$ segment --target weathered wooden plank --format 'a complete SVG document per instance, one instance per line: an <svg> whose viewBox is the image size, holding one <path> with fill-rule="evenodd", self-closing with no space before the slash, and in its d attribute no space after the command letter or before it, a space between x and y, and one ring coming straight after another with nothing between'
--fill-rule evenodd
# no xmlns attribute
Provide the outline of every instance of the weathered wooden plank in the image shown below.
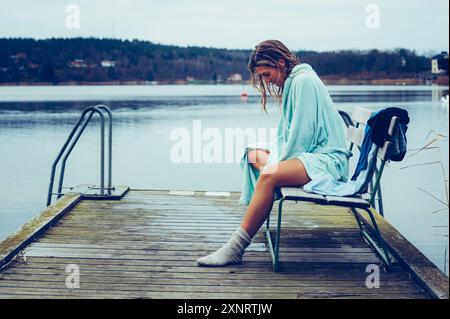
<svg viewBox="0 0 450 319"><path fill-rule="evenodd" d="M216 223L208 225L207 223L176 223L172 224L156 223L143 223L140 225L129 225L123 224L119 229L118 224L99 224L97 227L93 225L86 227L80 224L55 223L52 230L56 229L62 232L54 231L51 233L66 233L75 232L80 234L95 231L99 233L122 234L144 233L149 235L156 231L171 231L183 233L187 232L191 229L193 234L198 232L201 233L221 234L225 233L229 235L237 228L240 223L234 223L226 224ZM359 229L354 228L347 224L341 224L342 228L325 222L308 222L298 223L296 227L290 224L286 224L286 228L281 231L295 232L294 231L306 233L310 230L320 230L324 234L329 234L336 231L345 230L349 235L353 232L355 235L359 235Z"/></svg>
<svg viewBox="0 0 450 319"><path fill-rule="evenodd" d="M185 200L176 200L176 198L168 198L170 199L155 201L138 201L140 200L130 201L125 200L118 202L106 202L98 203L93 201L89 202L85 202L77 208L81 210L86 209L94 209L113 208L113 210L121 210L125 211L135 209L145 211L145 210L161 207L163 210L164 208L180 210L184 207L192 207L194 210L203 207L206 209L211 209L214 207L219 208L225 211L235 212L238 211L245 211L248 207L228 201L209 200L207 199L202 201L198 199L194 201L192 200L187 201ZM322 211L326 212L327 210L312 203L298 201L296 202L286 203L286 207L291 208L295 208L295 203L300 206L301 211L309 208L314 207L316 211ZM278 209L275 206L274 209ZM337 208L333 209L337 211Z"/></svg>
<svg viewBox="0 0 450 319"><path fill-rule="evenodd" d="M138 204L124 204L121 206L117 205L119 204L99 207L97 206L81 206L73 211L88 214L96 213L105 215L124 214L145 214L164 213L171 214L175 213L180 214L185 213L189 213L201 215L227 214L234 215L244 214L246 209L242 207L225 206L228 208L222 207L228 204L225 203L217 203L209 205L192 205L188 204L170 205L154 205L142 203ZM291 201L283 207L283 213L290 215L296 215L300 216L307 215L344 215L348 211L344 208L339 206L330 206L330 210L326 210L317 205L313 206L307 206L299 202L297 209ZM278 207L273 209L272 214L278 211Z"/></svg>
<svg viewBox="0 0 450 319"><path fill-rule="evenodd" d="M193 212L172 213L152 211L151 213L145 214L142 213L113 215L109 214L99 214L92 212L83 216L82 214L76 214L76 219L72 218L68 218L67 221L80 223L94 220L98 223L110 223L116 221L123 221L128 219L128 223L135 224L141 221L156 221L160 220L166 223L172 223L178 220L186 222L190 220L208 222L212 224L214 221L233 222L240 222L245 214L237 214L232 216L220 214L211 214L207 215L203 214L197 214ZM354 224L355 218L349 214L329 215L319 214L315 215L311 214L305 214L301 215L286 215L285 217L293 223L300 223L308 220L313 221L318 220L333 221L333 220L339 223L346 222L344 223ZM276 220L276 216L272 214L271 219Z"/></svg>
<svg viewBox="0 0 450 319"><path fill-rule="evenodd" d="M15 233L9 236L0 243L0 270L22 249L28 245L33 239L43 233L51 223L60 218L68 211L79 202L81 198L79 194L70 194L63 197L50 207L46 209L38 216L24 225Z"/></svg>
<svg viewBox="0 0 450 319"><path fill-rule="evenodd" d="M70 290L54 289L47 289L31 290L28 288L2 288L3 293L1 297L13 296L14 299L18 295L23 296L27 296L27 298L37 298L41 299L46 297L54 299L77 298L93 298L98 299L99 297L111 299L116 298L129 298L176 299L189 299L200 298L205 299L209 298L222 299L253 299L257 298L262 299L284 299L286 298L293 299L297 298L297 294L289 293L272 293L258 292L254 293L242 292L191 292L175 292L171 291L169 292L135 291L124 291L116 292L100 290L82 290L74 289Z"/></svg>
<svg viewBox="0 0 450 319"><path fill-rule="evenodd" d="M26 258L31 257L45 257L80 258L113 259L136 260L136 259L151 260L189 261L195 262L196 259L213 251L202 251L196 252L186 251L182 252L180 251L175 254L173 252L153 251L137 254L132 254L127 251L107 251L97 250L99 251L74 250L43 249L37 250L30 249L25 251L24 255ZM349 262L370 264L379 262L374 254L360 253L343 253L339 254L327 253L281 253L280 259L286 262L290 261L297 262L314 262L318 263L327 262L342 263ZM268 262L267 254L253 254L251 251L245 254L244 261L251 260L255 261Z"/></svg>
<svg viewBox="0 0 450 319"><path fill-rule="evenodd" d="M322 247L327 248L352 247L367 247L367 244L362 240L355 240L349 239L345 240L339 239L321 239L319 238L315 239L311 239L304 237L306 238L300 238L286 239L283 243L282 247L292 247L289 245L298 245L303 247L316 248ZM210 243L214 245L223 245L229 239L224 236L222 238L206 236L202 236L194 240L190 239L189 238L189 242L196 243L206 242ZM146 242L151 242L154 240L160 240L160 238L154 237L150 238L148 237L139 239L137 237L134 243L138 243L141 241ZM76 242L77 238L75 237L72 238L62 237L66 240L60 241L64 243L71 242ZM168 243L178 244L182 239L182 237L178 238L175 238L171 240L167 240ZM94 243L99 241L99 237L95 237L91 239L90 238L89 243ZM107 241L111 243L118 242L120 238L117 238ZM130 243L130 247L134 245L132 241L126 241ZM131 238L124 238L124 240L128 240ZM61 238L60 236L55 237L57 238ZM54 236L50 238L54 238Z"/></svg>
<svg viewBox="0 0 450 319"><path fill-rule="evenodd" d="M287 237L282 243L282 247L288 247L291 245L298 245L302 247L330 247L367 247L367 244L361 239L350 237L343 238L336 237L322 238L318 238L303 236L305 237ZM177 243L182 242L184 237L185 242L195 243L204 242L210 243L214 245L226 243L229 238L229 235L215 236L217 235L206 235L190 236L187 234L183 236L177 236L173 235L167 238L167 243ZM131 246L135 243L144 242L150 243L149 242L161 240L161 237L156 236L129 236L104 237L104 242L112 243L117 242L128 244ZM87 237L86 235L82 241L75 233L73 236L61 235L56 235L48 236L44 242L55 242L68 243L82 242L95 243L102 239L102 236Z"/></svg>
<svg viewBox="0 0 450 319"><path fill-rule="evenodd" d="M196 282L177 283L176 281L159 283L149 282L134 283L100 282L86 282L80 280L80 290L116 291L120 292L127 291L178 292L220 292L237 293L242 289L242 285L228 285L223 281L206 281L206 283ZM423 293L414 286L404 287L389 287L385 290L380 288L376 289L370 289L364 286L357 287L341 286L337 286L317 287L315 284L311 286L304 286L300 285L294 286L284 286L262 285L262 281L252 281L253 286L248 286L249 282L245 282L245 290L249 293L301 293L306 294L323 293L325 287L326 293L335 294L337 295L342 294L364 295L392 293L391 294L405 293L409 294L416 293ZM9 288L12 290L19 288L40 289L54 289L63 291L67 290L65 280L56 281L11 281L2 279L0 282L0 289Z"/></svg>
<svg viewBox="0 0 450 319"><path fill-rule="evenodd" d="M98 234L86 235L86 237L82 237L76 233L72 232L53 232L46 237L46 240L56 238L63 240L74 241L91 240L91 238L103 237L105 243L113 241L116 242L133 242L140 241L144 242L165 240L170 242L187 241L197 242L200 239L206 239L206 238L212 242L218 241L223 243L227 241L232 233L228 232L207 232L203 231L197 232L188 232L182 231L176 232L172 232L170 237L165 235L171 232L168 230L160 230L160 233L156 232L149 234L122 233L110 234L106 233ZM360 242L364 241L356 235L349 233L342 233L342 236L332 230L328 232L322 232L323 235L328 237L321 237L317 234L313 235L308 233L306 229L300 231L297 235L293 232L280 234L287 240L299 240L297 241L308 240L322 242L345 241L345 243ZM262 234L258 234L256 238L254 238L254 242L261 242L265 240Z"/></svg>
<svg viewBox="0 0 450 319"><path fill-rule="evenodd" d="M124 211L137 209L144 211L150 209L165 209L182 209L185 207L194 209L203 208L211 210L215 207L223 210L232 212L239 211L245 211L247 207L239 204L228 199L226 200L211 200L210 198L200 199L180 199L172 196L167 198L161 199L141 200L129 200L125 198L120 202L104 201L100 202L90 201L83 202L77 209L81 210L86 209L92 209L113 208L114 211L119 209ZM318 212L327 212L331 210L312 203L300 201L294 202L286 202L285 205L289 211L300 210L308 210L314 207L314 210ZM333 207L331 211L343 211L343 208ZM273 208L275 212L278 207L275 206Z"/></svg>
<svg viewBox="0 0 450 319"><path fill-rule="evenodd" d="M134 198L147 199L155 197L167 197L171 196L170 193L172 190L165 191L141 190L132 189L132 193L127 194L127 199L131 198L132 199ZM194 195L181 195L178 197L204 197L207 191L194 191ZM239 198L240 196L240 192L228 192L230 193L230 197ZM192 192L192 190L183 190L187 192ZM223 196L218 196L218 198L222 197Z"/></svg>
<svg viewBox="0 0 450 319"><path fill-rule="evenodd" d="M25 253L25 257L48 257L88 258L115 259L137 260L135 259L150 260L177 260L194 261L199 257L203 256L213 251L187 252L181 252L179 251L175 253L171 251L162 253L156 252L150 252L147 254L128 254L124 252L117 252L113 253L103 252L90 252L90 253L75 251L51 251L46 250L42 251L30 251ZM373 263L377 264L378 260L373 253L358 253L354 254L350 253L333 254L327 253L285 253L281 255L281 260L285 261L304 262L329 262L342 263L347 262L364 263L368 264ZM245 257L245 261L252 260L266 262L267 256L255 253L249 251Z"/></svg>
<svg viewBox="0 0 450 319"><path fill-rule="evenodd" d="M33 249L40 248L51 248L74 249L92 249L97 250L101 249L114 250L143 251L141 250L176 251L190 251L194 250L198 251L205 250L209 250L222 247L222 244L207 244L203 242L194 243L188 242L180 242L175 244L171 244L166 242L155 242L130 246L131 245L111 244L88 244L68 243L60 244L52 242L48 243L42 242L37 242L32 245ZM342 253L370 253L373 251L368 247L338 247L334 248L326 247L319 247L315 248L307 247L286 247L282 249L286 252L306 252L311 253L315 252ZM246 251L266 251L267 247L265 243L253 243L247 247Z"/></svg>
<svg viewBox="0 0 450 319"><path fill-rule="evenodd" d="M225 277L223 272L207 272L197 268L184 271L169 271L162 269L158 271L153 270L149 271L147 266L143 267L133 267L121 268L119 264L114 268L107 265L93 265L79 264L81 274L86 278L92 278L96 280L115 280L106 278L127 278L132 279L151 278L162 279L160 278L173 279L199 279L204 280L208 279L221 280L255 280L260 281L263 277L265 282L269 282L273 285L284 282L289 282L291 285L297 282L308 283L316 282L314 284L319 286L324 285L328 285L332 282L337 282L349 286L355 285L358 286L364 285L368 274L364 271L344 272L333 272L333 276L330 276L332 271L316 272L308 268L304 271L300 272L283 274L283 277L267 271L253 272L229 273ZM6 271L0 277L4 279L37 280L40 278L64 276L65 279L67 275L66 268L68 264L53 264L49 265L40 265L40 269L30 264L27 268L20 267ZM415 285L417 284L404 273L390 274L380 273L380 282L383 287L390 286Z"/></svg>
<svg viewBox="0 0 450 319"><path fill-rule="evenodd" d="M198 241L198 239L210 239L214 241L226 242L230 237L232 233L235 229L230 229L226 230L220 229L208 231L199 229L180 229L176 230L170 229L158 229L151 233L142 231L124 232L100 232L95 234L85 231L74 232L68 229L59 229L61 230L52 231L50 235L53 236L58 236L62 238L84 239L99 238L104 238L105 242L118 240L131 241L141 240L145 242L153 240L161 240L161 238L167 238L168 241L183 241L183 237L187 241ZM340 237L332 232L323 232L324 235L330 235L326 238L307 234L308 229L304 229L300 231L305 235L290 233L282 233L283 237L289 240L294 240L311 239L311 241L318 241L329 242L338 241L343 243L350 242L363 242L358 237L352 234L348 233Z"/></svg>
<svg viewBox="0 0 450 319"><path fill-rule="evenodd" d="M188 276L152 274L143 274L139 276L123 273L114 275L88 272L81 270L80 274L83 283L111 285L114 284L119 284L131 286L150 285L186 285L207 286L220 284L222 286L241 286L243 285L253 287L289 287L294 288L313 287L317 288L338 287L346 287L363 288L367 289L365 278L349 280L318 280L315 278L302 277L298 282L292 278L275 278L271 279L265 278L262 280L261 276L254 276L252 278L241 276L233 278L223 278L223 276ZM38 273L18 274L3 274L0 280L0 285L4 283L7 285L16 281L26 284L27 282L40 283L51 286L52 284L59 285L64 285L67 278L67 273L63 272L57 273L48 273L36 272ZM400 289L404 288L404 292L414 293L421 292L413 281L405 281L393 280L385 281L381 280L380 283L379 291L388 291L393 292L393 289Z"/></svg>
<svg viewBox="0 0 450 319"><path fill-rule="evenodd" d="M14 266L21 269L23 268L58 267L65 267L69 264L77 264L81 267L106 270L113 269L127 269L131 271L157 272L204 273L216 273L234 275L243 274L241 273L250 274L257 273L266 276L271 276L273 273L269 263L264 263L252 261L246 261L245 264L231 265L227 267L199 267L195 263L188 261L180 261L176 263L165 261L130 260L125 263L121 260L111 259L112 260L98 259L74 258L56 258L34 257L28 257L25 264L17 262ZM286 267L286 271L282 275L278 274L278 278L295 274L319 274L325 276L329 279L341 278L348 275L357 277L363 275L367 278L366 268L367 264L360 264L350 263L346 265L329 263L321 264L312 264L302 264L302 267ZM409 276L397 268L396 273L388 274L380 273L381 276L387 276L404 275L409 281Z"/></svg>
<svg viewBox="0 0 450 319"><path fill-rule="evenodd" d="M118 248L99 248L77 247L73 246L69 247L59 247L39 246L37 247L33 245L25 250L25 255L37 254L41 253L45 254L54 253L70 253L72 252L80 254L86 253L93 254L99 253L108 254L119 254L123 253L137 255L168 255L189 256L207 253L221 247L220 245L216 245L216 247L210 247L206 246L200 247L193 247L196 249L191 249L187 246L183 247L184 249L176 247L161 249L157 247L133 247L117 249ZM374 252L364 248L359 250L346 248L287 248L282 251L287 256L324 256L345 255L372 256ZM255 245L249 247L245 254L251 256L258 253L264 255L268 251L266 246Z"/></svg>
<svg viewBox="0 0 450 319"><path fill-rule="evenodd" d="M288 294L261 294L233 293L229 294L223 293L172 293L154 292L156 293L130 294L101 295L103 298L112 299L133 299L137 298L154 299L221 299L225 300L234 299L323 299L327 298L340 299L423 299L422 294L400 294L378 295L354 295L348 294L332 295L318 294L314 295ZM97 294L91 294L75 295L76 294L68 295L49 295L40 293L36 294L27 294L25 289L24 293L3 295L3 299L75 299L79 298L84 299L97 299L99 298Z"/></svg>
<svg viewBox="0 0 450 319"><path fill-rule="evenodd" d="M352 247L359 248L367 247L363 240L354 240L351 238L344 240L341 238L337 239L329 238L331 239L311 238L303 237L305 238L288 238L282 243L282 247L293 247L297 245L306 248L348 248ZM206 242L212 244L213 249L226 243L228 239L226 236L220 238L207 236L203 235L195 239L186 238L186 242L190 242L194 245L199 243ZM172 238L167 240L167 244L178 244L182 241L182 237L177 238ZM160 240L160 238L154 237L143 237L140 241L149 243L155 240ZM65 240L61 243L76 242L76 238L69 240L71 238L64 237ZM101 237L92 237L89 243L96 243ZM117 237L105 242L111 243L120 241L120 237ZM129 247L133 247L133 242L127 241L129 243ZM129 240L128 236L124 236L123 240ZM137 237L134 243L138 244L139 240Z"/></svg>
<svg viewBox="0 0 450 319"><path fill-rule="evenodd" d="M141 212L131 211L126 213L124 212L106 213L94 212L75 212L77 217L79 216L80 220L91 220L95 218L97 222L101 222L105 220L110 221L114 220L115 218L123 220L128 218L130 223L133 218L140 220L151 220L157 218L166 218L170 221L177 218L189 219L190 218L197 220L208 220L211 218L212 221L216 219L221 220L225 220L236 221L241 220L244 215L244 212L240 212L235 214L224 214L215 210L211 213L208 214L204 213L197 213L193 211L188 211L184 212L178 211L159 211L153 210L146 212ZM307 212L300 214L285 214L284 216L293 222L305 219L307 220L322 219L339 219L341 218L350 221L354 218L352 215L346 214L321 214L305 213ZM277 220L277 214L272 211L271 220Z"/></svg>
<svg viewBox="0 0 450 319"><path fill-rule="evenodd" d="M86 227L78 225L62 224L55 224L53 229L56 229L62 231L59 233L66 233L75 232L81 234L96 231L100 233L107 233L118 234L135 233L148 234L150 229L165 231L171 230L172 231L178 231L181 233L187 232L194 233L224 233L231 234L239 225L239 223L225 225L217 224L212 224L208 226L207 224L197 224L183 223L175 224L153 223L146 223L139 226L135 225L123 225L119 230L117 225L102 225ZM305 231L312 228L327 229L337 229L337 226L330 223L322 222L308 222L300 223L297 229ZM355 228L352 230L357 233L358 229ZM348 224L340 224L344 227ZM295 228L290 225L290 229ZM57 233L58 231L53 232Z"/></svg>
<svg viewBox="0 0 450 319"><path fill-rule="evenodd" d="M273 283L261 280L244 281L238 280L212 280L190 279L176 279L172 280L162 279L141 279L133 280L127 279L122 281L117 278L111 279L104 281L94 281L90 278L83 276L80 285L80 289L85 290L104 290L110 292L115 291L119 292L126 291L171 291L218 292L238 292L244 283L248 292L277 293L321 293L325 291L332 294L343 294L350 293L355 295L372 294L396 294L401 293L410 294L423 293L423 291L418 290L415 285L394 285L381 287L373 290L367 288L364 283L359 286L349 285L349 282L339 282L325 283L321 285L316 282L303 282L298 285L293 285L292 282L280 282L275 288ZM29 280L15 280L11 281L7 279L0 281L0 287L17 288L58 289L65 290L66 277L60 276L61 277L44 278L37 281Z"/></svg>
<svg viewBox="0 0 450 319"><path fill-rule="evenodd" d="M53 229L60 229L65 231L86 232L94 230L102 232L114 231L115 234L120 233L127 233L142 232L151 233L150 230L180 230L180 232L184 232L186 230L193 230L214 233L226 232L228 234L236 229L240 224L240 222L228 223L198 223L182 222L178 223L150 222L147 221L140 224L102 224L86 226L79 224L57 223L53 224ZM341 229L350 232L358 233L360 229L351 224L342 222L337 225L333 225L332 222L315 220L316 221L308 221L298 222L295 226L286 222L282 223L287 226L282 231L288 230L289 231L297 230L300 232L308 232L309 230L316 229L326 232L338 231Z"/></svg>
<svg viewBox="0 0 450 319"><path fill-rule="evenodd" d="M112 207L110 212L105 211L91 210L89 208L85 208L82 210L73 210L81 219L82 217L91 218L95 216L101 217L99 221L105 218L114 218L129 217L144 218L157 216L168 217L179 217L177 216L200 218L219 217L223 219L231 218L232 219L242 218L245 214L245 210L227 211L222 211L218 209L191 209L179 210L169 207L166 209L154 209L140 210L136 209L120 210ZM336 218L341 217L346 218L353 217L347 210L343 211L329 212L317 212L311 209L307 211L283 212L284 216L294 219L297 218L309 218L334 217ZM272 211L271 218L277 218L277 211ZM329 206L332 207L339 207L337 206Z"/></svg>
<svg viewBox="0 0 450 319"><path fill-rule="evenodd" d="M234 212L245 211L248 207L223 201L214 201L202 202L198 200L196 201L175 201L171 203L174 199L173 198L166 201L147 202L143 201L125 201L117 203L104 203L100 204L92 202L93 203L84 203L77 208L77 210L83 210L87 209L100 210L106 208L111 208L113 212L119 210L123 211L136 210L145 211L151 209L161 210L166 209L181 210L185 209L200 210L203 208L206 210L213 210L214 208L229 212ZM301 211L306 211L313 208L318 212L322 211L326 213L328 210L312 203L298 201L296 206L302 206L295 209L295 202L287 203L286 204L288 211L294 212L301 208ZM339 211L336 207L332 211ZM274 206L274 211L278 208Z"/></svg>
<svg viewBox="0 0 450 319"><path fill-rule="evenodd" d="M350 237L340 237L318 238L303 236L305 237L284 237L286 238L282 243L282 247L289 247L294 245L298 245L302 247L353 247L367 247L367 244L361 239ZM166 232L167 238L167 243L171 243L175 244L183 241L183 236L185 241L194 243L205 242L215 245L220 244L225 244L229 238L229 234L218 236L214 234L209 235L203 233L193 237L191 234L177 235ZM161 240L161 237L156 236L138 235L123 235L121 236L105 236L104 241L109 243L120 242L125 242L130 244L142 242L149 242ZM53 235L46 240L55 239L59 239L61 243L75 242L81 238L74 234L70 236L64 235ZM91 244L103 239L102 238L101 234L97 236L84 236L85 241L88 240Z"/></svg>
<svg viewBox="0 0 450 319"><path fill-rule="evenodd" d="M51 259L58 259L65 260L67 264L79 263L84 264L109 264L107 263L126 265L146 265L150 271L150 269L172 268L177 269L189 267L192 270L196 270L204 272L212 271L213 272L221 271L221 268L211 267L198 267L193 260L176 260L167 259L163 260L155 259L151 260L145 259L122 259L118 258L108 259L77 257L59 257L57 258L51 257ZM349 270L352 268L360 269L362 267L366 267L368 263L356 263L352 261L346 263L342 262L338 263L332 262L323 263L311 262L289 261L282 264L283 272L297 272L299 268L309 268L314 269L317 271L324 269L331 269L335 270L343 268ZM244 263L237 265L227 266L223 271L227 273L238 271L252 272L254 270L260 271L261 269L265 271L272 271L272 267L269 257L265 260L257 260L247 259L244 255ZM31 260L44 257L35 257L29 256L26 260ZM330 278L334 278L331 271Z"/></svg>
<svg viewBox="0 0 450 319"><path fill-rule="evenodd" d="M103 216L93 215L85 217L76 215L79 218L69 218L63 221L65 222L70 222L71 225L81 225L85 227L86 223L94 222L98 225L113 225L119 222L124 221L130 224L136 224L144 222L151 222L164 220L164 224L172 224L183 223L187 220L192 223L213 224L211 223L228 224L239 224L241 220L240 215L233 218L218 216L211 216L207 218L204 216L193 216L176 214L172 215L152 214L153 215L141 216L133 216L133 221L129 220L131 216L123 216L119 217L115 216Z"/></svg>

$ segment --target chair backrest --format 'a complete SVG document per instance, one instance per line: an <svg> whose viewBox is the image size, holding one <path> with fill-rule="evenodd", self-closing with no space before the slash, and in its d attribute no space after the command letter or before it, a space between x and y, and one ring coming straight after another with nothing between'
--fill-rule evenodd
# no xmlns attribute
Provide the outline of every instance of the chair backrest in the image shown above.
<svg viewBox="0 0 450 319"><path fill-rule="evenodd" d="M352 126L348 126L347 133L347 140L351 143L350 147L352 148L354 144L360 148L361 148L364 139L365 129L368 120L373 113L374 112L366 109L358 108L353 112L351 117L353 121L354 125ZM391 120L388 130L388 134L389 138L385 141L383 146L378 149L377 157L382 161L390 160L390 150L392 146L392 138L394 134L399 118L394 116Z"/></svg>
<svg viewBox="0 0 450 319"><path fill-rule="evenodd" d="M390 155L392 144L392 140L399 118L394 116L391 120L388 130L388 138L382 147L378 147L377 154L378 159L380 160L373 173L369 178L371 180L369 185L370 201L371 205L375 208L375 196L378 195L378 210L383 216L383 210L381 189L380 182L384 167L386 161L390 159ZM351 152L354 145L361 149L364 139L365 130L367 122L373 113L373 111L361 108L358 108L353 111L351 118L346 112L341 111L339 112L347 126L347 132L346 136L349 143L350 141L350 150Z"/></svg>

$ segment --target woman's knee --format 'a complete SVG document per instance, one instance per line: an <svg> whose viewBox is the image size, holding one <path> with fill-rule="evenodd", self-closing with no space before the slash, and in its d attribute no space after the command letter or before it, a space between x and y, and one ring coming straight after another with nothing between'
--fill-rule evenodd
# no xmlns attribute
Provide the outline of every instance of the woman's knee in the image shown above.
<svg viewBox="0 0 450 319"><path fill-rule="evenodd" d="M302 162L298 159L292 159L275 164L265 167L260 174L259 179L261 179L261 183L272 186L272 187L287 186L303 185L309 182L310 179Z"/></svg>
<svg viewBox="0 0 450 319"><path fill-rule="evenodd" d="M278 186L277 183L277 177L273 174L261 173L258 178L257 183L267 186L274 187Z"/></svg>

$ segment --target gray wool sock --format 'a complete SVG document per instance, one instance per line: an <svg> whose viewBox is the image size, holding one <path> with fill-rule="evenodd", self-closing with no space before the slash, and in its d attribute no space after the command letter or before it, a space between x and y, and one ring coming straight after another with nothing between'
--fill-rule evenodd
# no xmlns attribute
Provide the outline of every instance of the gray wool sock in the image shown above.
<svg viewBox="0 0 450 319"><path fill-rule="evenodd" d="M225 245L213 253L207 256L197 259L197 264L201 266L209 266L216 267L239 263L242 261L242 257L245 249L250 245L251 239L245 230L239 226Z"/></svg>

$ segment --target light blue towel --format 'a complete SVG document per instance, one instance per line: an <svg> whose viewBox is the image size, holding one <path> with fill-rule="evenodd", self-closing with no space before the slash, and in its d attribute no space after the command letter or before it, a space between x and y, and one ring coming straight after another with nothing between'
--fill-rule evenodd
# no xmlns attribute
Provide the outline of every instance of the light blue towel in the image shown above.
<svg viewBox="0 0 450 319"><path fill-rule="evenodd" d="M367 157L367 167L359 172L356 179L346 182L338 181L328 178L320 178L313 180L302 188L306 191L323 195L340 196L350 196L367 192L367 189L376 166L376 163L378 148L376 144L372 144L370 151Z"/></svg>
<svg viewBox="0 0 450 319"><path fill-rule="evenodd" d="M268 165L272 165L288 159L299 158L304 165L309 177L313 180L320 178L329 178L340 181L347 181L348 175L348 159L351 154L346 147L344 124L326 88L309 64L301 64L294 67L289 78L285 80L282 101L282 113L278 122L276 143L270 150ZM242 176L242 192L239 202L244 205L248 205L253 195L257 180L260 173L249 164L247 154L247 147L241 160Z"/></svg>

